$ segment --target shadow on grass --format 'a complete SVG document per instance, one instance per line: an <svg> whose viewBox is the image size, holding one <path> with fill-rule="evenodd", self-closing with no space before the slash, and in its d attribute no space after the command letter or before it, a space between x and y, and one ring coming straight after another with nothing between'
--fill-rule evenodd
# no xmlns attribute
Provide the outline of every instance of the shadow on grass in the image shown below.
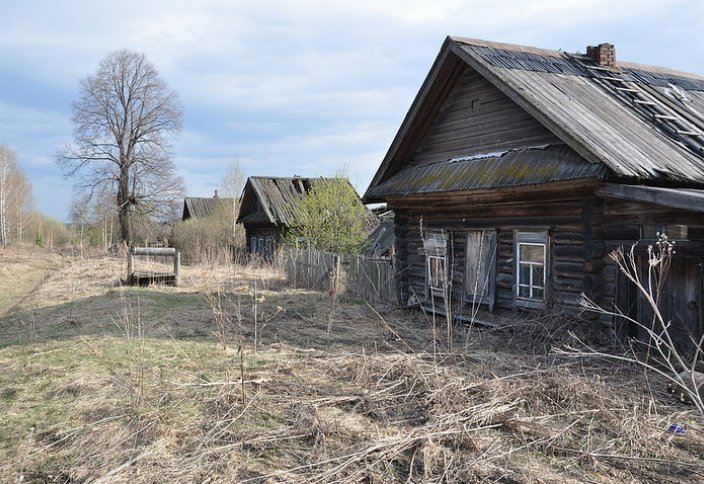
<svg viewBox="0 0 704 484"><path fill-rule="evenodd" d="M81 336L104 336L123 337L129 334L135 336L141 333L147 338L190 339L195 338L224 341L231 346L236 346L241 339L245 345L265 346L270 344L281 343L305 349L335 349L352 352L373 351L398 349L404 345L390 332L376 313L360 301L341 298L334 304L330 295L306 290L261 290L256 293L248 292L203 294L199 292L175 292L157 287L145 288L126 287L70 302L15 312L0 318L0 347L74 338ZM427 326L420 320L420 316L406 313L402 316L407 330L403 334L419 348L427 342ZM217 325L216 314L221 315L223 324Z"/></svg>

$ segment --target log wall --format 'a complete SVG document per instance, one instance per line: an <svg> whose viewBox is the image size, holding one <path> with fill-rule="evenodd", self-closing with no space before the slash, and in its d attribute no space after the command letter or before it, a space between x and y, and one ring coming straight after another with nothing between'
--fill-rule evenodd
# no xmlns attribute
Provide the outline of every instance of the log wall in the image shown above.
<svg viewBox="0 0 704 484"><path fill-rule="evenodd" d="M427 231L443 230L447 235L451 284L450 291L453 314L460 317L472 309L464 302L464 279L467 230L488 229L497 231L495 302L497 308L516 309L515 276L514 231L522 229L546 229L549 235L548 268L545 308L572 313L580 312L579 298L586 285L590 291L598 291L602 285L599 278L602 267L597 263L603 254L586 239L600 229L600 204L584 197L584 188L576 185L562 193L569 193L571 198L546 198L544 192L527 190L508 190L499 198L482 200L450 195L421 198L401 198L388 202L395 212L397 251L401 263L400 282L403 301L408 301L412 295L427 307L433 306L444 311L448 309L440 297L431 302L426 287L426 265L421 234Z"/></svg>
<svg viewBox="0 0 704 484"><path fill-rule="evenodd" d="M623 336L638 336L633 328L623 326L624 320L605 314L584 312L580 303L582 293L605 308L620 307L628 316L647 318L647 308L611 258L609 253L620 247L627 249L638 242L636 256L643 256L654 240L641 240L642 228L663 225L687 225L687 240L676 240L673 272L669 277L666 298L662 302L666 317L678 322L682 335L686 330L701 336L704 296L702 282L704 259L704 214L645 204L598 198L589 183L570 186L512 189L490 192L404 197L389 200L389 206L395 211L397 250L399 260L401 297L404 302L417 299L427 308L435 308L441 312L451 311L455 317L462 317L472 310L464 300L464 280L467 231L475 229L495 229L497 236L495 291L495 308L516 309L514 234L519 229L547 229L549 236L548 274L544 309L569 314L580 314ZM431 297L427 289L423 233L441 230L445 233L448 241L449 297Z"/></svg>

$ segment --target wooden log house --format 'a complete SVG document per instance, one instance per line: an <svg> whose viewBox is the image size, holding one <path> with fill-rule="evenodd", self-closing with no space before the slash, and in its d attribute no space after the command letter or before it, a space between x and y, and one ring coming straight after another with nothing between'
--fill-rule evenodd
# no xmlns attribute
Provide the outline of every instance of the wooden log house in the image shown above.
<svg viewBox="0 0 704 484"><path fill-rule="evenodd" d="M254 176L248 178L244 188L237 223L242 223L245 229L247 249L249 253L268 258L272 257L276 248L283 240L288 230L297 224L296 206L310 191L312 186L319 180L336 180L332 178L306 178L298 176L290 177L270 177ZM361 206L362 201L357 197ZM349 181L345 178L340 180Z"/></svg>
<svg viewBox="0 0 704 484"><path fill-rule="evenodd" d="M238 205L239 200L225 197L225 198L219 196L217 190L215 190L214 196L209 198L207 197L185 197L182 212L182 221L194 219L199 219L204 220L213 217L222 216L234 207Z"/></svg>
<svg viewBox="0 0 704 484"><path fill-rule="evenodd" d="M644 267L646 247L655 243L656 234L663 233L676 242L676 252L660 305L680 341L702 334L702 263L704 259L704 77L672 70L616 61L614 45L606 44L588 48L585 55L448 36L364 197L365 203L386 202L395 215L396 252L400 266L400 282L403 300L460 319L472 318L478 307L499 312L533 310L578 314L593 319L612 334L639 336L638 328L619 317L583 312L580 302L582 293L609 310L616 306L625 314L643 321L651 320L648 306L608 256L612 250L636 244L637 263Z"/></svg>

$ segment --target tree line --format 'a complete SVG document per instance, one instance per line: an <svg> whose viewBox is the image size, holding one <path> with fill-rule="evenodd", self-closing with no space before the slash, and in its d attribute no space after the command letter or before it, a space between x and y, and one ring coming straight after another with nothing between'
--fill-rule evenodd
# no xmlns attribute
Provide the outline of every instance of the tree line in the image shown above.
<svg viewBox="0 0 704 484"><path fill-rule="evenodd" d="M68 230L61 221L37 212L34 207L34 199L31 184L24 172L18 164L15 152L8 145L0 145L0 246L19 243L31 243L44 246L65 245L70 239Z"/></svg>

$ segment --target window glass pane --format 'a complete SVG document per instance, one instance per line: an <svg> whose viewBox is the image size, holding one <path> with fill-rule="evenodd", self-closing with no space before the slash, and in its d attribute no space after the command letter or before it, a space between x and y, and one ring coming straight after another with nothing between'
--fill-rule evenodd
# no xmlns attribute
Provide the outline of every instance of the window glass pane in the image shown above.
<svg viewBox="0 0 704 484"><path fill-rule="evenodd" d="M533 271L532 284L534 286L543 287L544 285L544 281L543 266L541 265L537 265L533 267Z"/></svg>
<svg viewBox="0 0 704 484"><path fill-rule="evenodd" d="M538 289L534 288L533 291L533 295L532 299L542 301L543 299L544 290L542 289Z"/></svg>
<svg viewBox="0 0 704 484"><path fill-rule="evenodd" d="M526 264L520 264L519 267L519 284L529 284L530 282L530 266Z"/></svg>
<svg viewBox="0 0 704 484"><path fill-rule="evenodd" d="M519 297L526 298L528 298L530 295L530 288L527 286L519 286L519 294L518 292Z"/></svg>
<svg viewBox="0 0 704 484"><path fill-rule="evenodd" d="M535 262L542 263L544 260L544 245L540 244L528 244L520 243L519 246L519 257L521 262Z"/></svg>

